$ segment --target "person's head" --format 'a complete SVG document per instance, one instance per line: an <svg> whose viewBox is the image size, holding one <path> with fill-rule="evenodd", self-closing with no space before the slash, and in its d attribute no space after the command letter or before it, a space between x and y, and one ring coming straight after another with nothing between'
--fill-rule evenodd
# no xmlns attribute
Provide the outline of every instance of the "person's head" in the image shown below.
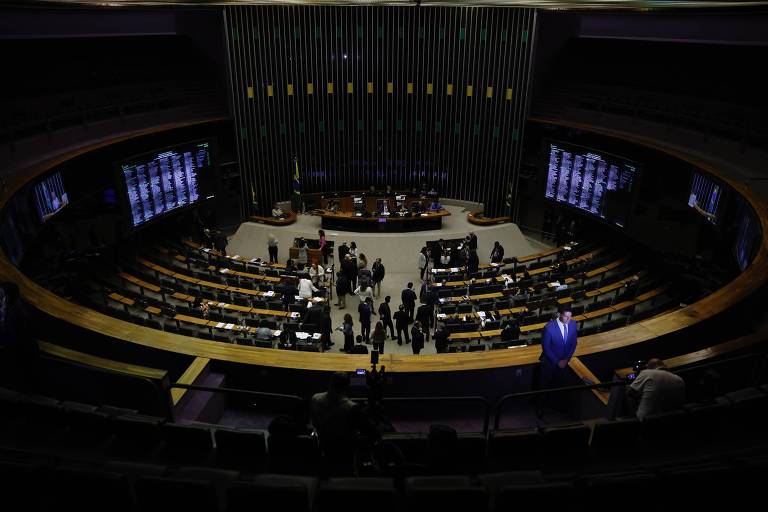
<svg viewBox="0 0 768 512"><path fill-rule="evenodd" d="M358 344L362 344L363 342L363 336L361 335L357 335L356 338L356 343Z"/></svg>
<svg viewBox="0 0 768 512"><path fill-rule="evenodd" d="M367 260L366 256L362 253L357 257L361 260Z"/></svg>
<svg viewBox="0 0 768 512"><path fill-rule="evenodd" d="M330 377L328 390L331 394L342 395L346 395L349 389L350 385L350 380L348 374L344 372L334 372Z"/></svg>
<svg viewBox="0 0 768 512"><path fill-rule="evenodd" d="M646 367L648 369L666 369L666 366L664 362L660 359L656 358L652 358L647 362Z"/></svg>
<svg viewBox="0 0 768 512"><path fill-rule="evenodd" d="M318 232L319 237L325 237L325 233L324 230L320 229Z"/></svg>
<svg viewBox="0 0 768 512"><path fill-rule="evenodd" d="M375 262L380 264L381 262L381 258L376 258Z"/></svg>
<svg viewBox="0 0 768 512"><path fill-rule="evenodd" d="M201 297L196 297L193 302L193 307L199 307L202 305L202 301ZM6 292L6 296L7 298L7 294Z"/></svg>
<svg viewBox="0 0 768 512"><path fill-rule="evenodd" d="M408 282L407 284L407 288L410 289L414 288L413 287L413 283L412 282Z"/></svg>
<svg viewBox="0 0 768 512"><path fill-rule="evenodd" d="M319 269L318 268L318 264L317 261L313 259L313 260L311 264L311 268L315 270Z"/></svg>
<svg viewBox="0 0 768 512"><path fill-rule="evenodd" d="M399 311L403 311L405 310L405 306L401 304L400 306L399 304Z"/></svg>
<svg viewBox="0 0 768 512"><path fill-rule="evenodd" d="M385 303L389 303L391 299L391 296L386 296L385 299Z"/></svg>
<svg viewBox="0 0 768 512"><path fill-rule="evenodd" d="M352 324L353 323L351 314L348 313L344 315L344 323L348 324Z"/></svg>
<svg viewBox="0 0 768 512"><path fill-rule="evenodd" d="M372 193L373 192L375 191L375 187L374 185L370 185L369 189Z"/></svg>
<svg viewBox="0 0 768 512"><path fill-rule="evenodd" d="M494 247L498 247L500 245L499 241L495 241L494 246Z"/></svg>
<svg viewBox="0 0 768 512"><path fill-rule="evenodd" d="M289 258L286 263L287 268L288 267L292 267L294 266L294 262L293 260Z"/></svg>
<svg viewBox="0 0 768 512"><path fill-rule="evenodd" d="M384 327L382 322L380 321L378 321L375 326L374 332L379 333L384 331Z"/></svg>
<svg viewBox="0 0 768 512"><path fill-rule="evenodd" d="M420 321L415 321L414 324L414 328L419 329L421 329L421 325Z"/></svg>
<svg viewBox="0 0 768 512"><path fill-rule="evenodd" d="M270 242L274 242L276 239L275 235L273 233L269 233L268 238Z"/></svg>
<svg viewBox="0 0 768 512"><path fill-rule="evenodd" d="M340 244L346 246L347 244L347 242L345 241Z"/></svg>
<svg viewBox="0 0 768 512"><path fill-rule="evenodd" d="M570 322L572 315L572 310L570 306L561 306L558 310L558 317L560 321L564 324L568 324Z"/></svg>
<svg viewBox="0 0 768 512"><path fill-rule="evenodd" d="M356 242L352 241L354 242L351 242L350 246L352 249L356 249L357 248L356 243Z"/></svg>
<svg viewBox="0 0 768 512"><path fill-rule="evenodd" d="M299 262L296 267L298 271L304 270L304 263L300 262Z"/></svg>
<svg viewBox="0 0 768 512"><path fill-rule="evenodd" d="M365 300L366 304L369 304L367 305L372 306L372 299L371 297L367 297Z"/></svg>
<svg viewBox="0 0 768 512"><path fill-rule="evenodd" d="M387 185L386 187L386 191L389 192L393 191L392 190L392 186L391 185Z"/></svg>

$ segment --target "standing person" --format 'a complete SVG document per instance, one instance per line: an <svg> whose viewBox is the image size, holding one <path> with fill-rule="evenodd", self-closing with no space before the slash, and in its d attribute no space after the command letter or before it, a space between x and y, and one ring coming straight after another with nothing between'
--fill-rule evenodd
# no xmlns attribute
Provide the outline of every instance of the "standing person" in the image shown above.
<svg viewBox="0 0 768 512"><path fill-rule="evenodd" d="M428 250L426 246L423 246L418 255L418 265L420 273L420 279L424 280L424 275L428 265L429 259L428 254Z"/></svg>
<svg viewBox="0 0 768 512"><path fill-rule="evenodd" d="M380 297L381 287L381 282L383 281L385 274L385 268L382 263L380 258L376 258L375 262L373 263L372 270L372 278L374 293L376 297Z"/></svg>
<svg viewBox="0 0 768 512"><path fill-rule="evenodd" d="M361 252L357 258L357 262L358 272L368 267L368 262L366 256L362 253Z"/></svg>
<svg viewBox="0 0 768 512"><path fill-rule="evenodd" d="M306 267L308 260L308 250L307 245L303 238L298 239L298 256L296 261Z"/></svg>
<svg viewBox="0 0 768 512"><path fill-rule="evenodd" d="M416 321L413 326L411 330L412 344L412 350L414 355L418 355L424 346L424 335L421 329L420 322Z"/></svg>
<svg viewBox="0 0 768 512"><path fill-rule="evenodd" d="M419 307L416 314L416 319L420 325L425 335L425 341L429 343L430 337L430 330L434 322L433 318L434 308L422 300L422 303Z"/></svg>
<svg viewBox="0 0 768 512"><path fill-rule="evenodd" d="M670 372L662 360L654 358L649 360L645 369L639 372L631 385L627 387L626 392L630 402L637 405L633 408L638 419L642 421L649 415L661 413L681 408L685 400L685 381L680 377Z"/></svg>
<svg viewBox="0 0 768 512"><path fill-rule="evenodd" d="M353 323L352 316L348 313L344 315L343 322L342 326L336 328L343 333L344 337L344 346L342 350L350 354L354 346L354 338Z"/></svg>
<svg viewBox="0 0 768 512"><path fill-rule="evenodd" d="M352 257L357 258L358 254L358 249L356 243L357 242L352 241L349 247L349 253Z"/></svg>
<svg viewBox="0 0 768 512"><path fill-rule="evenodd" d="M496 241L490 257L491 263L502 263L504 256L504 249L500 242Z"/></svg>
<svg viewBox="0 0 768 512"><path fill-rule="evenodd" d="M323 264L328 265L328 250L326 236L324 230L318 230L319 240L319 247L321 254L323 258Z"/></svg>
<svg viewBox="0 0 768 512"><path fill-rule="evenodd" d="M268 247L269 259L270 263L278 263L278 241L274 234L270 233L268 236Z"/></svg>
<svg viewBox="0 0 768 512"><path fill-rule="evenodd" d="M338 253L340 266L344 263L346 257L349 252L349 248L345 240L338 249Z"/></svg>
<svg viewBox="0 0 768 512"><path fill-rule="evenodd" d="M470 276L475 273L479 271L479 259L476 250L469 249L468 254L466 265L468 275Z"/></svg>
<svg viewBox="0 0 768 512"><path fill-rule="evenodd" d="M394 326L392 322L392 316L390 307L390 303L391 297L387 295L384 300L380 305L378 309L378 313L381 321L386 329L388 327L390 331L391 339L395 339L395 335Z"/></svg>
<svg viewBox="0 0 768 512"><path fill-rule="evenodd" d="M322 335L321 340L323 346L323 350L326 351L330 349L334 344L331 340L332 327L331 310L330 306L326 305L323 308L323 313L320 324L321 334Z"/></svg>
<svg viewBox="0 0 768 512"><path fill-rule="evenodd" d="M357 279L358 273L356 261L352 256L348 254L345 259L342 265L342 270L346 276L349 281L351 290L357 288Z"/></svg>
<svg viewBox="0 0 768 512"><path fill-rule="evenodd" d="M351 289L349 280L347 276L341 270L337 274L336 288L337 296L337 301L338 301L335 305L339 306L340 309L344 309L346 306L346 296L350 293Z"/></svg>
<svg viewBox="0 0 768 512"><path fill-rule="evenodd" d="M377 350L380 354L384 354L384 347L386 336L386 330L385 330L382 322L378 321L375 326L373 333L371 335L371 339L373 346L374 350Z"/></svg>
<svg viewBox="0 0 768 512"><path fill-rule="evenodd" d="M541 344L543 349L540 358L540 390L560 387L564 379L567 365L573 355L577 345L577 323L571 324L572 311L570 306L560 306L557 318L549 321L544 327ZM541 418L543 414L543 404L540 400L537 413Z"/></svg>
<svg viewBox="0 0 768 512"><path fill-rule="evenodd" d="M299 280L298 294L301 298L309 300L313 297L313 292L319 292L319 289L315 287L311 280L307 277L304 277Z"/></svg>
<svg viewBox="0 0 768 512"><path fill-rule="evenodd" d="M372 298L366 298L365 301L361 302L358 307L359 319L361 326L361 334L366 343L369 343L370 339L371 316L376 314L373 311Z"/></svg>
<svg viewBox="0 0 768 512"><path fill-rule="evenodd" d="M405 308L408 314L411 321L412 322L414 318L415 303L416 299L416 294L413 290L413 283L409 282L406 289L403 290L401 294L401 301Z"/></svg>
<svg viewBox="0 0 768 512"><path fill-rule="evenodd" d="M470 250L476 251L478 246L478 239L474 232L470 232L469 235L469 241L468 245Z"/></svg>
<svg viewBox="0 0 768 512"><path fill-rule="evenodd" d="M294 283L294 278L288 277L285 281L281 288L282 299L283 305L285 311L289 311L289 306L295 302L295 297L298 293L298 289L296 287Z"/></svg>
<svg viewBox="0 0 768 512"><path fill-rule="evenodd" d="M397 332L397 337L398 345L402 345L402 337L403 333L407 344L410 344L411 342L408 331L408 326L411 322L411 321L405 309L404 305L401 304L398 311L394 315L394 319Z"/></svg>
<svg viewBox="0 0 768 512"><path fill-rule="evenodd" d="M373 290L366 282L361 282L359 286L355 289L353 293L359 297L361 303L373 298Z"/></svg>

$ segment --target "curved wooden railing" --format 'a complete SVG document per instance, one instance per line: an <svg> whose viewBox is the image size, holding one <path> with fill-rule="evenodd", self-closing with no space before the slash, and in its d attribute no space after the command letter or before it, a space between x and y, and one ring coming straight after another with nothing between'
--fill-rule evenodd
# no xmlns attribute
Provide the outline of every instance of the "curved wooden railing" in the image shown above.
<svg viewBox="0 0 768 512"><path fill-rule="evenodd" d="M43 288L21 273L4 255L0 253L0 278L18 282L23 297L29 304L53 317L119 340L191 356L247 364L311 370L350 371L367 366L369 356L334 353L316 353L266 349L232 345L162 332L116 319L68 301ZM607 332L583 337L575 355L581 356L607 350L612 350L649 340L690 326L732 307L765 284L768 279L768 237L763 237L752 264L729 284L701 300L677 311ZM540 348L533 346L512 350L442 354L403 355L385 354L379 360L391 372L434 372L476 370L533 364L539 360ZM560 124L609 135L665 152L712 174L727 183L750 203L760 220L762 232L768 234L768 210L763 202L745 186L724 176L712 167L676 150L642 138L577 124L535 119L533 121ZM0 208L17 191L34 177L42 174L79 155L122 141L153 133L221 120L215 118L171 124L134 132L60 155L36 166L8 186L0 197Z"/></svg>
<svg viewBox="0 0 768 512"><path fill-rule="evenodd" d="M286 215L288 215L284 218L277 218L269 216L255 216L253 215L248 218L252 221L270 225L279 226L283 226L292 224L296 222L297 218L297 214L290 210Z"/></svg>
<svg viewBox="0 0 768 512"><path fill-rule="evenodd" d="M493 225L502 223L511 222L511 217L507 216L495 217L486 217L482 216L483 212L484 211L480 210L475 212L471 212L467 214L467 219L469 223L482 226Z"/></svg>

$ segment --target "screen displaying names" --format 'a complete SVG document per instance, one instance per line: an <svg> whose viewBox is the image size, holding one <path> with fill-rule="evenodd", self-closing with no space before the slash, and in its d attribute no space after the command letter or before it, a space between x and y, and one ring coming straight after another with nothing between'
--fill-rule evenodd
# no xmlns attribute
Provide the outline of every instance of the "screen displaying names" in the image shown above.
<svg viewBox="0 0 768 512"><path fill-rule="evenodd" d="M629 213L631 194L639 169L635 163L591 149L560 142L550 142L545 197L554 201L582 210L618 226L623 228Z"/></svg>
<svg viewBox="0 0 768 512"><path fill-rule="evenodd" d="M126 188L132 225L136 227L174 210L214 197L214 171L211 141L201 141L180 145L172 148L146 154L122 163L120 167Z"/></svg>

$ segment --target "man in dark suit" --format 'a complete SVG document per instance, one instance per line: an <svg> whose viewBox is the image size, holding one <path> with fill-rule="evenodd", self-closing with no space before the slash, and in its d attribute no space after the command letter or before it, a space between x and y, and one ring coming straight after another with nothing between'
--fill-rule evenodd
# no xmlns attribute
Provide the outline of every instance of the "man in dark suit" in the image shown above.
<svg viewBox="0 0 768 512"><path fill-rule="evenodd" d="M391 297L386 295L384 302L381 303L378 309L379 316L385 328L389 328L390 333L392 339L395 339L395 335L394 326L392 320L392 315L390 307L390 303Z"/></svg>
<svg viewBox="0 0 768 512"><path fill-rule="evenodd" d="M374 315L372 299L369 297L365 299L365 301L360 303L358 307L359 319L361 326L361 332L364 342L368 343L370 338L371 316Z"/></svg>
<svg viewBox="0 0 768 512"><path fill-rule="evenodd" d="M477 236L473 233L475 232L471 232L470 234L469 232L469 249L475 251L477 250L478 245L478 241Z"/></svg>
<svg viewBox="0 0 768 512"><path fill-rule="evenodd" d="M338 253L340 264L342 267L346 256L349 252L349 246L347 246L346 242L342 242L341 246L338 249Z"/></svg>
<svg viewBox="0 0 768 512"><path fill-rule="evenodd" d="M415 308L416 294L413 290L413 283L409 282L406 289L403 290L401 294L401 301L404 306L407 313L411 321L415 320L414 319L414 312Z"/></svg>
<svg viewBox="0 0 768 512"><path fill-rule="evenodd" d="M411 330L412 344L412 351L414 355L418 355L424 346L424 335L419 322L417 320L413 326Z"/></svg>
<svg viewBox="0 0 768 512"><path fill-rule="evenodd" d="M504 256L504 249L500 242L496 241L490 257L491 263L502 263Z"/></svg>
<svg viewBox="0 0 768 512"><path fill-rule="evenodd" d="M557 318L549 321L545 326L541 342L542 348L542 353L540 357L540 384L539 389L549 389L562 386L567 366L577 346L577 322L571 323L572 312L570 306L563 306L559 309ZM537 412L541 417L543 409L543 404L540 399Z"/></svg>
<svg viewBox="0 0 768 512"><path fill-rule="evenodd" d="M430 337L430 330L433 326L434 322L434 308L426 303L422 299L422 304L416 312L416 319L420 324L425 337L425 341L429 343Z"/></svg>
<svg viewBox="0 0 768 512"><path fill-rule="evenodd" d="M409 337L408 326L411 322L408 314L405 310L405 306L401 304L398 311L393 315L397 332L398 345L402 345L402 339L404 334L406 343L412 343Z"/></svg>

